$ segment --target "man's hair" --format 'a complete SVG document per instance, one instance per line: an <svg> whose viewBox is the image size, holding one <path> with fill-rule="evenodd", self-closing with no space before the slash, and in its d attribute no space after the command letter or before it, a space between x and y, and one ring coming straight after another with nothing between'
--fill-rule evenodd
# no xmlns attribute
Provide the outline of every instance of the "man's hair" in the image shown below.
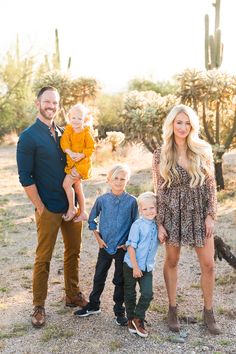
<svg viewBox="0 0 236 354"><path fill-rule="evenodd" d="M51 86L46 86L42 88L41 88L37 95L37 99L41 99L40 98L43 94L44 92L48 90L50 91L54 91L58 93L59 96L59 93L57 89L55 87Z"/></svg>

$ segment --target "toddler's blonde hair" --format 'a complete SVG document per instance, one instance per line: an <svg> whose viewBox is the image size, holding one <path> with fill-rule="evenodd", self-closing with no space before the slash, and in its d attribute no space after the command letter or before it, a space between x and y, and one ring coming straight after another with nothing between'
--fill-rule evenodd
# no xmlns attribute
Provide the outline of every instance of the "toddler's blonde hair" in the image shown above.
<svg viewBox="0 0 236 354"><path fill-rule="evenodd" d="M128 181L129 181L131 173L129 166L125 164L116 164L118 165L114 165L108 172L107 177L107 181L113 180L120 172L124 172L128 175L127 176Z"/></svg>
<svg viewBox="0 0 236 354"><path fill-rule="evenodd" d="M67 114L66 119L67 123L69 123L69 120L71 112L75 110L76 111L82 114L82 118L84 119L84 127L90 127L92 130L93 124L93 117L88 107L83 104L79 103L78 103L71 107Z"/></svg>
<svg viewBox="0 0 236 354"><path fill-rule="evenodd" d="M157 200L156 196L153 192L149 191L146 191L148 192L145 192L139 195L138 199L137 197L138 206L140 207L141 203L144 201L148 200L152 200L156 206Z"/></svg>

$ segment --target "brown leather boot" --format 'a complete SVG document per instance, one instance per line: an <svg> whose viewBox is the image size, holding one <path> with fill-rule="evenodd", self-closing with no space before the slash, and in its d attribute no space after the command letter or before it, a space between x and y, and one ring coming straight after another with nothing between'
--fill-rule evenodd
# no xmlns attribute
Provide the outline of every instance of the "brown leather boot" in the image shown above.
<svg viewBox="0 0 236 354"><path fill-rule="evenodd" d="M132 325L134 326L134 330L135 329L137 334L141 337L146 338L148 336L148 332L145 328L144 324L144 320L138 319L139 318L134 318L132 321Z"/></svg>
<svg viewBox="0 0 236 354"><path fill-rule="evenodd" d="M45 324L46 319L45 310L43 306L35 306L34 310L34 314L33 312L31 320L32 325L36 328L40 328L44 326Z"/></svg>
<svg viewBox="0 0 236 354"><path fill-rule="evenodd" d="M180 328L180 327L177 315L177 306L169 306L168 317L168 319L167 320L169 329L174 332L179 332Z"/></svg>
<svg viewBox="0 0 236 354"><path fill-rule="evenodd" d="M211 334L217 335L221 333L221 330L217 327L216 322L214 316L213 310L207 310L204 306L203 315L203 322L206 326Z"/></svg>
<svg viewBox="0 0 236 354"><path fill-rule="evenodd" d="M84 294L81 292L80 292L74 296L69 297L71 296L66 295L66 306L69 307L77 307L77 306L81 307L85 307L88 303L88 302L85 298Z"/></svg>

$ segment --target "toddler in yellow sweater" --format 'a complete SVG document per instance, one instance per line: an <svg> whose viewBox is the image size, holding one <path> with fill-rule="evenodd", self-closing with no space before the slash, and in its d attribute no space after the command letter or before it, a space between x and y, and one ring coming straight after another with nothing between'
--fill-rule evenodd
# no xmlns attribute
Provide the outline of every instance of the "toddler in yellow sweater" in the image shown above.
<svg viewBox="0 0 236 354"><path fill-rule="evenodd" d="M80 210L80 214L76 219L76 221L87 221L87 214L85 210L85 198L82 187L81 180L85 180L90 178L92 165L91 160L91 156L95 149L95 143L89 126L84 126L85 119L88 113L87 108L82 104L76 104L68 112L68 123L61 138L61 145L62 149L66 154L67 160L67 164L65 168L66 176L63 182L63 187L66 193L68 199L69 207L66 214L63 217L67 222L73 219L77 213L77 209L74 204L75 194L76 193L78 199Z"/></svg>

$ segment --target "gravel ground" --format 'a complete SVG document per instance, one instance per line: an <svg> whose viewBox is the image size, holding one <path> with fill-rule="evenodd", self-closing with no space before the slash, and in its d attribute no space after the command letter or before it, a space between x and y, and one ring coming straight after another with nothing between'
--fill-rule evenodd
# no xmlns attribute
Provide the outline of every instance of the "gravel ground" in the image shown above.
<svg viewBox="0 0 236 354"><path fill-rule="evenodd" d="M1 226L0 247L0 275L1 279L0 288L0 352L6 354L14 353L18 354L37 353L41 354L56 353L81 353L85 354L100 353L168 353L236 353L236 272L224 261L216 261L215 311L217 320L222 329L222 334L218 336L210 335L201 323L202 299L199 283L200 270L194 251L188 248L183 248L180 262L178 294L179 313L181 317L195 318L196 324L189 324L182 320L182 338L176 337L168 329L166 323L167 297L162 274L162 268L164 253L164 247L159 248L156 267L154 274L154 299L147 314L147 327L150 336L146 340L130 334L125 327L120 327L116 325L112 309L113 305L112 296L113 291L112 278L113 268L110 269L106 287L102 296L101 314L83 318L74 318L72 310L64 307L63 294L63 278L62 269L63 245L60 235L55 249L51 269L49 283L49 292L46 306L47 318L47 324L43 329L37 330L31 327L30 320L32 295L31 284L32 267L36 240L36 233L32 208L18 183L16 172L14 153L15 147L0 148L1 177L0 186L1 193L0 216ZM80 273L82 290L88 296L91 289L98 248L92 235L85 225L83 236L83 248L81 256L81 269ZM230 203L220 205L217 226L217 235L223 237L225 241L231 245L233 251L236 255L235 234L236 229L235 204ZM96 170L94 179L85 186L88 199L88 209L93 202L97 190L104 190L104 171ZM150 178L150 174L145 170L134 174L131 182L135 184L146 179ZM182 339L183 343L174 342Z"/></svg>

